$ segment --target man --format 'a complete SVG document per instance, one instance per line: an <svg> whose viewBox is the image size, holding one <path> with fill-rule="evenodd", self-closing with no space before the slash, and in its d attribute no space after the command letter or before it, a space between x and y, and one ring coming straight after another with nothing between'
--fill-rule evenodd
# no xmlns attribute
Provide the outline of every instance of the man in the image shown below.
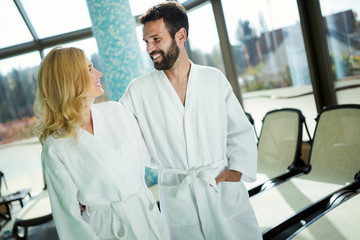
<svg viewBox="0 0 360 240"><path fill-rule="evenodd" d="M131 82L121 102L133 112L137 119L152 157L152 162L159 170L159 189L161 210L169 225L172 239L261 239L261 233L248 196L247 190L241 180L253 181L256 177L257 155L256 142L254 132L233 92L229 82L219 70L194 64L189 60L184 46L188 32L188 21L185 9L177 2L166 2L157 5L148 10L139 20L143 25L143 39L147 45L147 50L154 64L155 70Z"/></svg>

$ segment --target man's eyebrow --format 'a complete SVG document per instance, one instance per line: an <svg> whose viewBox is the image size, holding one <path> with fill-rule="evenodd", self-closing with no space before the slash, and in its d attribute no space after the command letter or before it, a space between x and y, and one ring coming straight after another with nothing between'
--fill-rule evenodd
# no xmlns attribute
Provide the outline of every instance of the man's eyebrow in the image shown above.
<svg viewBox="0 0 360 240"><path fill-rule="evenodd" d="M159 37L161 36L158 34L153 34L155 35L148 36L147 39L152 38ZM145 41L147 40L144 38L142 39Z"/></svg>

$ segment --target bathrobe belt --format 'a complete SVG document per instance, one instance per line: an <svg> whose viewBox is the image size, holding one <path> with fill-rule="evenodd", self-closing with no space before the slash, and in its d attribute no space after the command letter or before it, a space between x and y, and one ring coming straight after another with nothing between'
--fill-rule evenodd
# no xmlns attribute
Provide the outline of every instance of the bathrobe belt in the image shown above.
<svg viewBox="0 0 360 240"><path fill-rule="evenodd" d="M165 173L172 173L180 175L185 175L186 177L182 180L178 186L178 189L176 195L177 198L185 199L186 197L186 193L188 185L193 182L202 181L207 183L214 187L215 191L219 191L219 190L216 183L216 176L210 172L214 171L219 170L222 168L228 167L226 161L222 160L214 162L210 165L188 170L171 168L161 167L160 170L159 168L162 180Z"/></svg>
<svg viewBox="0 0 360 240"><path fill-rule="evenodd" d="M124 224L124 227L128 229L129 235L127 239L132 240L136 240L138 239L134 232L128 217L126 214L126 210L124 206L123 206L125 202L133 201L137 198L141 204L149 204L148 202L144 203L144 198L141 196L144 196L146 200L150 201L150 198L146 195L148 194L144 184L143 184L136 193L131 195L125 199L120 201L110 202L106 204L91 206L86 205L85 213L90 215L92 211L99 211L111 209L122 223ZM161 239L161 235L158 230L158 228L155 223L155 222L150 215L150 211L144 211L147 221L150 225L149 227L157 238L157 239ZM143 209L149 209L149 206L143 206L142 210ZM156 205L155 203L155 207L157 207ZM138 217L140 216L135 216ZM115 234L116 237L116 233Z"/></svg>

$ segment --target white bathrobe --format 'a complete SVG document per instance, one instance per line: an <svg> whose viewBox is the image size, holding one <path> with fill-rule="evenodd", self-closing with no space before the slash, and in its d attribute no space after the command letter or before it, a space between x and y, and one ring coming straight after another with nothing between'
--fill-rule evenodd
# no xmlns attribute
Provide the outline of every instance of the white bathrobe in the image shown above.
<svg viewBox="0 0 360 240"><path fill-rule="evenodd" d="M137 119L152 157L150 164L159 168L159 189L161 210L169 225L172 239L233 239L240 240L260 239L261 235L256 218L249 200L248 193L242 181L238 182L222 182L216 186L215 177L228 168L244 173L241 180L254 181L256 177L257 157L256 138L252 127L245 115L226 78L219 70L191 63L191 67L186 94L185 108L163 71L155 70L131 82L121 101L127 107L133 112Z"/></svg>
<svg viewBox="0 0 360 240"><path fill-rule="evenodd" d="M71 138L60 138L48 137L44 143L42 154L42 163L48 188L54 220L59 237L66 240L121 239L169 239L169 234L164 220L159 211L152 194L145 184L144 175L144 160L150 158L134 116L120 104L115 101L92 105L91 109L93 120L94 136L83 129L79 129L79 136L77 141ZM88 207L81 217L79 202Z"/></svg>

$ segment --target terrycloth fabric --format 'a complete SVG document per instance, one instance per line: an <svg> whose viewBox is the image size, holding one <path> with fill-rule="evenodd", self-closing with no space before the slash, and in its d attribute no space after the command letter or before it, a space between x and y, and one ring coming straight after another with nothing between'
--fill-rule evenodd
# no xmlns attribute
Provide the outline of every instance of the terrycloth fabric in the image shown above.
<svg viewBox="0 0 360 240"><path fill-rule="evenodd" d="M215 177L228 168L243 172L242 180L253 181L256 177L256 160L257 156L256 139L253 128L247 119L226 78L219 70L191 63L186 95L185 108L182 104L176 92L167 78L164 72L155 70L133 81L120 101L133 112L138 121L152 157L150 164L159 168L159 190L161 205L161 210L171 228L172 239L260 239L261 236L255 216L249 200L248 193L243 182L221 182L215 189Z"/></svg>
<svg viewBox="0 0 360 240"><path fill-rule="evenodd" d="M91 239L169 239L168 231L151 193L146 186L144 178L144 160L150 158L135 119L120 103L112 102L99 104L93 104L91 110L93 119L94 135L80 128L78 140L70 138L60 138L48 137L43 146L42 159L43 168L45 173L55 224L60 238L68 240ZM88 207L81 218L79 202Z"/></svg>

